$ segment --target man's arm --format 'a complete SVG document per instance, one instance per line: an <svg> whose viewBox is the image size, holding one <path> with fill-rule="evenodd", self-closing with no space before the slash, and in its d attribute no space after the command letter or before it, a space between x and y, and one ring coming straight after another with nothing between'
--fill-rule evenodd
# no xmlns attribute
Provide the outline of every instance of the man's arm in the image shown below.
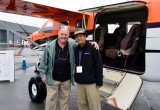
<svg viewBox="0 0 160 110"><path fill-rule="evenodd" d="M71 38L68 39L70 43L71 41L74 45L75 48L78 44L79 43L74 42L76 41ZM99 50L99 44L98 46L97 42L91 42L91 43L94 47L95 48L98 50Z"/></svg>
<svg viewBox="0 0 160 110"><path fill-rule="evenodd" d="M42 57L40 63L39 67L38 65L38 70L40 73L41 79L42 77L42 82L46 83L47 81L46 74L48 67L48 55L47 46L46 46Z"/></svg>

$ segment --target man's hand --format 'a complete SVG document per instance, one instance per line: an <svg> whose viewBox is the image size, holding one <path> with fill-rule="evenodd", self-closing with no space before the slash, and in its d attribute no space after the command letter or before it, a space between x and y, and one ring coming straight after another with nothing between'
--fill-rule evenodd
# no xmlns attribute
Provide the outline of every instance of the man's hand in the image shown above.
<svg viewBox="0 0 160 110"><path fill-rule="evenodd" d="M98 89L102 86L96 86L97 90Z"/></svg>
<svg viewBox="0 0 160 110"><path fill-rule="evenodd" d="M95 42L91 42L92 46L93 44L95 49L96 48L98 51L99 49L99 45Z"/></svg>
<svg viewBox="0 0 160 110"><path fill-rule="evenodd" d="M42 82L46 84L47 83L47 79L48 78L44 77L40 79L42 80Z"/></svg>

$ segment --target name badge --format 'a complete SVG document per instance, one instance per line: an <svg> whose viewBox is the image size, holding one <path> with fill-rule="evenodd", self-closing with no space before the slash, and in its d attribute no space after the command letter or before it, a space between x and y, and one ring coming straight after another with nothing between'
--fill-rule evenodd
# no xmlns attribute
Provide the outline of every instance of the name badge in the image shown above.
<svg viewBox="0 0 160 110"><path fill-rule="evenodd" d="M82 73L82 66L77 66L76 69L76 73Z"/></svg>

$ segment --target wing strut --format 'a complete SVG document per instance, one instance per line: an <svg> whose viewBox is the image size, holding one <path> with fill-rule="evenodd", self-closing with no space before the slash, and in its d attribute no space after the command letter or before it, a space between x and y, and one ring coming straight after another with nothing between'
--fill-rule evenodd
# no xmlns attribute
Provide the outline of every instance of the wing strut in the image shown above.
<svg viewBox="0 0 160 110"><path fill-rule="evenodd" d="M83 11L83 15L82 28L84 28L86 31L86 26L85 17L85 13Z"/></svg>

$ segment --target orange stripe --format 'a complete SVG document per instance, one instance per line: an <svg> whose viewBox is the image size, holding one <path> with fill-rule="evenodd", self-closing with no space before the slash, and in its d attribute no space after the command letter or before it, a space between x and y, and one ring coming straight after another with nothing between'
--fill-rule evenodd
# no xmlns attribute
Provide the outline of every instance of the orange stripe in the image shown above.
<svg viewBox="0 0 160 110"><path fill-rule="evenodd" d="M116 108L118 108L117 101L116 103L116 98L113 98L113 102Z"/></svg>

